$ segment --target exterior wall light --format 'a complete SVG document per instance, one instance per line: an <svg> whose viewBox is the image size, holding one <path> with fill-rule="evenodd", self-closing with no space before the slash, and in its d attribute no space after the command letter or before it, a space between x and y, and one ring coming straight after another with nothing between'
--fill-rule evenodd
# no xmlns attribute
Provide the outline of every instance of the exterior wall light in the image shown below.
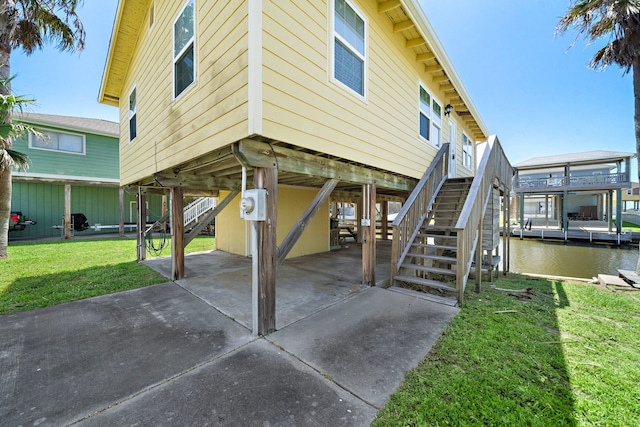
<svg viewBox="0 0 640 427"><path fill-rule="evenodd" d="M445 107L444 111L446 116L449 116L453 110L454 108L451 104L447 104Z"/></svg>

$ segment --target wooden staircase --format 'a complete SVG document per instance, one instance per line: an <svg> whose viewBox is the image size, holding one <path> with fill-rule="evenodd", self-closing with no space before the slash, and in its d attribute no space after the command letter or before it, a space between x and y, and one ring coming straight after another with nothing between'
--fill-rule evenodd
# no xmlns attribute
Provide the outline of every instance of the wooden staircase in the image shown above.
<svg viewBox="0 0 640 427"><path fill-rule="evenodd" d="M457 235L455 227L471 187L472 178L460 178L458 179L447 179L437 194L431 209L421 225L411 244L411 248L399 266L399 274L394 277L396 283L406 288L420 290L439 302L451 305L456 305L458 293L456 288L457 242Z"/></svg>

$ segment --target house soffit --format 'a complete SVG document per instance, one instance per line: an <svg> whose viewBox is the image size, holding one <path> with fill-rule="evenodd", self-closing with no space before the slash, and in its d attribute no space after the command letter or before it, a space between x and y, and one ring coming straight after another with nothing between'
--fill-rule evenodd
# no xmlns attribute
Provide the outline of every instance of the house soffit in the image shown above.
<svg viewBox="0 0 640 427"><path fill-rule="evenodd" d="M139 35L151 0L120 0L115 18L99 95L99 102L115 106L119 106L119 100L129 68Z"/></svg>
<svg viewBox="0 0 640 427"><path fill-rule="evenodd" d="M417 0L377 0L379 13L384 13L393 24L393 32L401 34L405 39L405 47L413 51L417 62L422 63L426 74L432 77L433 82L445 95L444 103L452 105L459 121L463 122L471 131L475 140L483 141L488 138L489 132L479 115L446 53L440 43Z"/></svg>

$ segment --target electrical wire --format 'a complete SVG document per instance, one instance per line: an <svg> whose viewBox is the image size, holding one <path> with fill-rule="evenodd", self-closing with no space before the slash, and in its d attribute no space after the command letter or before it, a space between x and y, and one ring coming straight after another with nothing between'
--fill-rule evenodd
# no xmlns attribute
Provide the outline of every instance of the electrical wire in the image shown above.
<svg viewBox="0 0 640 427"><path fill-rule="evenodd" d="M167 244L167 235L165 230L162 226L162 224L156 222L146 233L145 238L146 248L149 253L155 256L161 255L163 251ZM154 230L156 235L159 235L159 237L154 237Z"/></svg>

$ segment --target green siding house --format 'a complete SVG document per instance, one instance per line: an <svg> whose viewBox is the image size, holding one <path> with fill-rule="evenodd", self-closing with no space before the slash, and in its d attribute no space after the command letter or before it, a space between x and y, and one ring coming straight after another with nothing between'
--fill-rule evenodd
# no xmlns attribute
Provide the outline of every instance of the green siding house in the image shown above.
<svg viewBox="0 0 640 427"><path fill-rule="evenodd" d="M11 211L19 211L38 223L25 226L24 230L10 232L10 238L31 237L62 236L66 185L70 188L71 214L81 213L86 216L90 227L84 231L74 230L76 235L119 231L120 210L119 133L119 124L104 120L30 113L21 113L17 119L41 131L48 138L39 138L32 134L14 141L13 148L29 156L30 166L27 171L13 171L13 184ZM123 222L127 224L136 224L136 197L123 190L122 201ZM146 199L148 204L148 219L154 220L161 216L162 202L160 197L151 197Z"/></svg>

